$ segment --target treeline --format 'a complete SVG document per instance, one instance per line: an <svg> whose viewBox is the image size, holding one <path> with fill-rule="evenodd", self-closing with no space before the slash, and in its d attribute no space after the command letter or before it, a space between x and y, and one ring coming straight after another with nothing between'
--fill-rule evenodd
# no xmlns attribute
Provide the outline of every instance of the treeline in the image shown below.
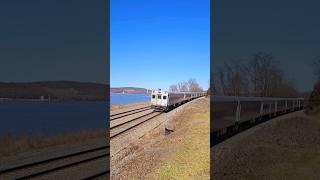
<svg viewBox="0 0 320 180"><path fill-rule="evenodd" d="M296 88L294 82L289 81L285 75L283 70L275 63L273 55L268 53L259 52L250 59L246 61L241 61L241 63L236 61L229 61L218 67L216 72L214 72L213 84L212 93L216 95L237 96L244 96L267 97L296 97L300 95Z"/></svg>
<svg viewBox="0 0 320 180"><path fill-rule="evenodd" d="M316 56L313 61L314 69L314 74L316 81L314 85L313 89L308 98L305 99L308 99L307 104L305 110L305 111L307 114L314 113L319 113L320 109L319 106L320 108L320 56Z"/></svg>
<svg viewBox="0 0 320 180"><path fill-rule="evenodd" d="M197 79L191 78L187 81L183 81L179 82L176 84L174 84L169 87L169 91L174 92L202 92L203 90L202 86L201 88L200 86L196 80Z"/></svg>
<svg viewBox="0 0 320 180"><path fill-rule="evenodd" d="M107 100L107 90L109 90L109 86L105 84L93 83L82 82L66 81L44 81L42 82L18 83L8 83L0 82L0 98L15 99L40 99L42 96L44 99L57 100L74 100L78 101L82 100L89 101L103 101Z"/></svg>
<svg viewBox="0 0 320 180"><path fill-rule="evenodd" d="M109 89L112 91L110 92L115 93L126 93L139 94L150 93L151 91L152 90L148 91L150 90L144 88L128 87L114 87Z"/></svg>

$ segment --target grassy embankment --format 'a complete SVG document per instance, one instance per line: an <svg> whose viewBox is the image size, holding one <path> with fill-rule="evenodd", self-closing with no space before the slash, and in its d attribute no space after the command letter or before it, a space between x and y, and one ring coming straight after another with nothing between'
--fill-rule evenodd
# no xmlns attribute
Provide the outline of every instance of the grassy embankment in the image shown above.
<svg viewBox="0 0 320 180"><path fill-rule="evenodd" d="M214 159L211 171L216 179L288 179L319 179L320 175L320 115L313 115L307 116L300 112L278 117L282 119L273 120L242 133L222 143L219 147L215 147L213 154Z"/></svg>
<svg viewBox="0 0 320 180"><path fill-rule="evenodd" d="M158 179L210 179L210 136L209 138L210 130L209 124L210 118L209 107L205 108L201 110L200 107L196 107L182 115L178 118L184 119L179 123L179 130L177 130L177 133L170 138L165 139L162 143L163 146L173 146L171 153L165 163L154 172L153 177L158 177Z"/></svg>
<svg viewBox="0 0 320 180"><path fill-rule="evenodd" d="M304 138L297 140L294 138L291 139L296 143L291 147L279 146L275 146L272 151L276 151L280 158L280 152L281 150L282 161L277 161L269 167L266 166L261 173L270 174L271 179L318 179L320 176L319 168L320 170L320 144L318 144L320 135L320 113L319 113L307 116L303 120L307 123L309 128L303 129L303 132L297 130L296 134L297 133L308 138L309 139L304 139Z"/></svg>

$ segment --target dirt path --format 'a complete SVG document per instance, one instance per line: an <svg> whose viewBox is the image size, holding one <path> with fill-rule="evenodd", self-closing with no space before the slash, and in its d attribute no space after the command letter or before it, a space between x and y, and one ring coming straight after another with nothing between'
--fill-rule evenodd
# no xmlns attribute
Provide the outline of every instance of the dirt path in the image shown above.
<svg viewBox="0 0 320 180"><path fill-rule="evenodd" d="M210 128L209 127L209 98L202 98L192 102L178 112L175 113L171 121L151 131L143 137L131 145L131 152L125 157L126 161L123 161L122 165L118 166L118 174L113 174L112 179L196 179L209 179L210 152L209 151L210 144L209 135ZM164 130L165 127L169 127L175 131L165 135Z"/></svg>
<svg viewBox="0 0 320 180"><path fill-rule="evenodd" d="M222 143L217 145L211 149L211 157L213 158L211 162L211 170L214 179L319 179L320 175L320 116L311 117L305 116L301 110L272 120L237 135Z"/></svg>

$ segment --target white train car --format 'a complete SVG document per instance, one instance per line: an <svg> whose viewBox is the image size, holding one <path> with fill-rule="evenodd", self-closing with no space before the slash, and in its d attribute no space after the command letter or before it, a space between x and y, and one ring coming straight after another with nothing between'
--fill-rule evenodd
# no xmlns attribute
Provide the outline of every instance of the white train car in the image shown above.
<svg viewBox="0 0 320 180"><path fill-rule="evenodd" d="M154 90L151 95L151 106L153 109L163 111L167 111L186 102L193 100L193 99L201 97L205 95L207 93L201 92L170 92L158 90Z"/></svg>

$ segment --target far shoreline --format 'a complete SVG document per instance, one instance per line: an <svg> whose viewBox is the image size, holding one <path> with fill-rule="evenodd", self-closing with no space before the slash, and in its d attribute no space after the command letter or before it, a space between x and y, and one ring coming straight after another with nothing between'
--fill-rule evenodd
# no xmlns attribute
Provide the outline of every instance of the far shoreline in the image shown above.
<svg viewBox="0 0 320 180"><path fill-rule="evenodd" d="M132 92L134 93L123 92L125 93L119 92L111 92L111 94L152 94L150 93L138 93Z"/></svg>
<svg viewBox="0 0 320 180"><path fill-rule="evenodd" d="M93 100L85 100L69 99L64 100L60 99L50 99L52 100L44 99L46 100L38 99L0 99L0 102L45 102L49 103L54 102L108 102L107 99L103 100L99 99Z"/></svg>

